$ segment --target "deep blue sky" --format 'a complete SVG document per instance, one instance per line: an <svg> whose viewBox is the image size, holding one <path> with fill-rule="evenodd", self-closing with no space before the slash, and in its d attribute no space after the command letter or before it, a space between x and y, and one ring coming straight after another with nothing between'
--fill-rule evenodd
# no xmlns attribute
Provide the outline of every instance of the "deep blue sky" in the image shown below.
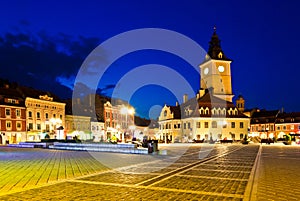
<svg viewBox="0 0 300 201"><path fill-rule="evenodd" d="M6 2L1 2L0 11L0 60L0 77L20 82L20 83L47 90L52 90L65 99L71 94L61 85L70 86L85 57L98 45L103 41L117 34L134 29L151 27L169 29L183 34L191 38L207 50L209 41L213 31L213 27L216 26L223 50L227 56L232 59L232 75L233 91L236 96L242 94L246 100L246 108L256 107L270 109L279 109L283 106L286 111L300 111L298 78L300 74L299 57L300 15L298 11L300 4L298 0L281 1L277 0L263 1L259 0L251 1L234 0L230 1L168 1L25 1L10 0ZM179 59L163 53L153 51L148 53L142 52L122 58L115 63L119 70L110 69L110 78L99 85L103 93L110 95L112 88L125 72L134 67L154 62L159 64L168 65L186 72L195 91L199 88L199 76L190 76L191 70L181 70L187 68L184 62ZM153 105L174 104L175 98L166 90L156 86L142 88L137 91L130 102L136 107L139 115L147 117L149 108Z"/></svg>

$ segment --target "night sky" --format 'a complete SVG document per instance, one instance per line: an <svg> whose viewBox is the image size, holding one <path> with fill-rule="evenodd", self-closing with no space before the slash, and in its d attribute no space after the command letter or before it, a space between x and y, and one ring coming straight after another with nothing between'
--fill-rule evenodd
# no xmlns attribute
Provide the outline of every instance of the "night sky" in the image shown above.
<svg viewBox="0 0 300 201"><path fill-rule="evenodd" d="M246 108L284 109L289 112L300 111L298 78L300 74L299 62L300 32L300 16L299 12L300 4L298 0L281 1L277 0L263 1L259 0L249 1L234 0L230 1L176 1L172 0L158 1L53 1L21 1L12 0L0 3L0 77L39 89L52 91L64 99L71 98L75 78L84 60L90 52L104 41L118 34L135 29L146 28L160 28L175 31L184 35L195 41L206 50L215 25L224 53L233 61L231 66L233 90L235 96L243 95L246 100ZM167 52L152 50L129 53L113 63L99 83L97 92L110 96L115 86L125 73L134 68L152 63L163 65L174 69L184 76L193 87L195 93L199 88L199 75L187 62ZM176 98L168 89L160 86L152 85L140 87L129 101L136 109L137 114L144 117L149 117L149 110L165 104L175 104ZM203 62L199 55L199 63Z"/></svg>

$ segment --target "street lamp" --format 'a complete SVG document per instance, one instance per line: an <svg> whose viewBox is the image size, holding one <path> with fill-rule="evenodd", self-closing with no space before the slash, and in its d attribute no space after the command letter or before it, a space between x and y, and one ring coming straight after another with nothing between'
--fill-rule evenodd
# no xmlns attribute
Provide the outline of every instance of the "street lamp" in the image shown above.
<svg viewBox="0 0 300 201"><path fill-rule="evenodd" d="M123 127L124 124L123 123L121 124L124 130L125 128L127 131L128 127L128 115L133 115L135 111L134 110L133 108L125 107L126 106L122 107L120 112L121 112L122 115L125 115L125 126ZM125 142L125 135L123 131L122 136L122 142Z"/></svg>
<svg viewBox="0 0 300 201"><path fill-rule="evenodd" d="M132 139L134 139L134 131L136 127L134 125L130 125L132 126L129 126L129 128L131 131L132 135Z"/></svg>
<svg viewBox="0 0 300 201"><path fill-rule="evenodd" d="M269 138L268 131L269 131L269 127L266 127L267 140Z"/></svg>
<svg viewBox="0 0 300 201"><path fill-rule="evenodd" d="M57 125L61 125L62 124L62 120L58 118L51 118L50 121L53 127L53 129L58 130ZM59 139L63 139L63 137L59 135L63 134L61 132L61 128L58 132L58 134L57 138Z"/></svg>

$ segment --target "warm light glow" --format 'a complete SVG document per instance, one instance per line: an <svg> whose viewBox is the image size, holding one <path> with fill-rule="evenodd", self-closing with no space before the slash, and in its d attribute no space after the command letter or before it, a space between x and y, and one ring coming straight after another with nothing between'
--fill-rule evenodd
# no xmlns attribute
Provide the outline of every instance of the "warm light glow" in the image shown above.
<svg viewBox="0 0 300 201"><path fill-rule="evenodd" d="M136 127L133 125L129 126L129 129L134 130Z"/></svg>
<svg viewBox="0 0 300 201"><path fill-rule="evenodd" d="M134 108L122 107L120 112L122 113L120 114L127 114L131 115L135 113L135 112Z"/></svg>
<svg viewBox="0 0 300 201"><path fill-rule="evenodd" d="M52 124L61 124L62 122L62 120L58 118L51 118L50 121Z"/></svg>

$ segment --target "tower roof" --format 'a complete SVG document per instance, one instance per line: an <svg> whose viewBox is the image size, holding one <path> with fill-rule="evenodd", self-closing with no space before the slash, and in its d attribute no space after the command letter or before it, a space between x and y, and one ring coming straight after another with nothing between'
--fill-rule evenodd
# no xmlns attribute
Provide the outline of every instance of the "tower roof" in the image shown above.
<svg viewBox="0 0 300 201"><path fill-rule="evenodd" d="M222 60L229 60L230 62L230 59L226 57L221 47L221 41L218 36L216 32L216 27L214 27L214 31L210 41L209 44L208 55L209 55L211 59Z"/></svg>

